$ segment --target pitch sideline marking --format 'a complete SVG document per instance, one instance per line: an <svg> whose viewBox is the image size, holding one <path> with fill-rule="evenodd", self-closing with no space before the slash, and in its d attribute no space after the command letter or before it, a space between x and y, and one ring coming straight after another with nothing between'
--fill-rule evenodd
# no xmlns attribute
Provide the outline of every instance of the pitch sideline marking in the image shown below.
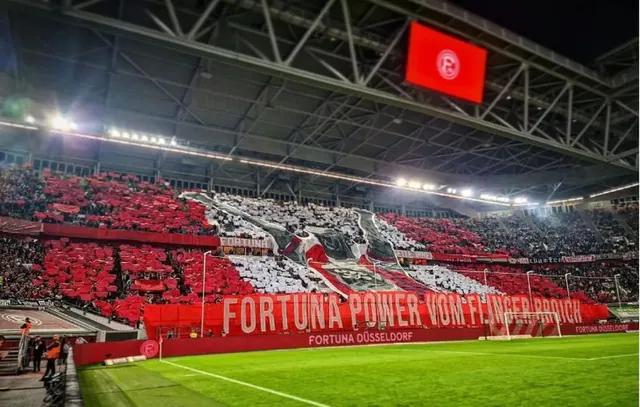
<svg viewBox="0 0 640 407"><path fill-rule="evenodd" d="M626 357L633 356L637 356L640 354L636 353L632 353L634 354L625 354L609 356L592 358L586 359L590 361L601 360L609 359Z"/></svg>
<svg viewBox="0 0 640 407"><path fill-rule="evenodd" d="M193 372L212 377L229 382L258 390L280 396L280 397L287 398L298 401L302 403L318 407L330 407L330 406L309 400L274 390L259 386L249 383L212 373L203 371L185 366L170 362L162 360L161 362L177 367L192 371Z"/></svg>
<svg viewBox="0 0 640 407"><path fill-rule="evenodd" d="M505 356L522 357L526 358L543 359L571 360L591 360L584 358L576 358L555 356L535 355L518 354L508 353L500 353L478 352L452 351L446 350L431 350L431 352L438 353L445 353L466 355L487 356L496 356L500 357Z"/></svg>

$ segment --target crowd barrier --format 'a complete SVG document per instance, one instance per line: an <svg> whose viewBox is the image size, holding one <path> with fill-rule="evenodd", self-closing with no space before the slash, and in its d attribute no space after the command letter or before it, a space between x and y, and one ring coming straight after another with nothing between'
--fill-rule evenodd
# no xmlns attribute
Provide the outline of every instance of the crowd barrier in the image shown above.
<svg viewBox="0 0 640 407"><path fill-rule="evenodd" d="M473 328L448 328L412 329L389 331L347 331L320 333L282 334L186 339L165 339L162 344L162 357L168 357L269 350L339 346L372 345L390 343L405 343L471 340L482 338L486 333L484 326ZM74 361L78 366L103 362L105 359L134 356L142 354L149 358L159 357L159 343L152 340L134 340L130 341L82 344L74 346ZM577 325L573 324L561 325L562 335L626 332L638 330L638 323Z"/></svg>

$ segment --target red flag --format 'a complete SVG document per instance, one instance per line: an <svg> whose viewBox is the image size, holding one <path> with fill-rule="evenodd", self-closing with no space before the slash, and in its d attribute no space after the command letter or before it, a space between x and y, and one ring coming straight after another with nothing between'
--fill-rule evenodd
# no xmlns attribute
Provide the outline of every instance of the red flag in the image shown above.
<svg viewBox="0 0 640 407"><path fill-rule="evenodd" d="M482 103L487 52L485 49L475 46L414 22L411 24L409 42L406 74L405 78L407 82L424 87L456 97L478 103Z"/></svg>

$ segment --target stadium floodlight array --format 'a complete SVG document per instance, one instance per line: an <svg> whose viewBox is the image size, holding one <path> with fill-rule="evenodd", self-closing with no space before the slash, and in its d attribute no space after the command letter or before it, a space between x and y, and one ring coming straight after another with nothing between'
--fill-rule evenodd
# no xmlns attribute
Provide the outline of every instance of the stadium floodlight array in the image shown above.
<svg viewBox="0 0 640 407"><path fill-rule="evenodd" d="M574 197L576 198L571 198L560 200L550 201L546 202L546 205L552 205L568 203L574 202L578 202L583 200L585 198L581 197Z"/></svg>
<svg viewBox="0 0 640 407"><path fill-rule="evenodd" d="M480 197L481 199L490 200L488 201L506 202L510 202L510 198L501 196L498 196L486 194L481 194Z"/></svg>
<svg viewBox="0 0 640 407"><path fill-rule="evenodd" d="M395 188L457 199L509 207L522 206L535 206L540 204L533 202L510 203L509 199L490 195L482 195L478 198L473 197L471 189L464 189L459 194L457 189L448 187L444 193L439 190L445 187L430 183L424 183L417 180L408 181L400 177L395 183L386 181L362 177L344 175L333 172L318 170L314 170L302 167L265 161L231 156L227 154L217 154L204 149L182 145L173 137L166 137L137 132L132 132L115 128L107 130L107 135L96 135L76 131L77 127L76 123L69 119L62 116L56 116L46 124L39 126L36 119L31 116L25 116L24 123L7 120L0 120L0 126L19 128L29 130L47 130L60 135L145 148L194 156L210 159L228 161L235 161L245 164L342 180L363 184L391 188ZM638 183L592 195L592 197L601 195L636 186ZM547 202L547 205L580 200L584 198L573 198L566 200Z"/></svg>
<svg viewBox="0 0 640 407"><path fill-rule="evenodd" d="M635 187L637 187L640 183L636 182L637 183L634 183L619 187L611 189L597 193L591 195L588 197L592 198L623 190Z"/></svg>

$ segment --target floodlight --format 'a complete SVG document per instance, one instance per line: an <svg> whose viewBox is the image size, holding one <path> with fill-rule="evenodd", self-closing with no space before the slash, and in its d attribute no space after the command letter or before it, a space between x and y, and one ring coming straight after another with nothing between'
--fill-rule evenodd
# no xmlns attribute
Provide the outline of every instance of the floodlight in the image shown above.
<svg viewBox="0 0 640 407"><path fill-rule="evenodd" d="M63 117L58 115L51 120L51 125L54 129L61 130L67 130L75 128L75 124L69 120Z"/></svg>
<svg viewBox="0 0 640 407"><path fill-rule="evenodd" d="M403 178L400 178L396 180L396 185L403 187L407 185L407 181Z"/></svg>
<svg viewBox="0 0 640 407"><path fill-rule="evenodd" d="M173 138L170 142L171 147L172 146L176 146L177 144L177 143Z"/></svg>
<svg viewBox="0 0 640 407"><path fill-rule="evenodd" d="M525 197L517 197L519 198L515 198L514 201L517 204L525 203L529 200Z"/></svg>
<svg viewBox="0 0 640 407"><path fill-rule="evenodd" d="M124 132L123 131L122 136L125 139L129 139L131 137L129 133L128 132Z"/></svg>
<svg viewBox="0 0 640 407"><path fill-rule="evenodd" d="M465 189L461 191L461 195L465 197L471 197L473 195L473 191L470 189Z"/></svg>
<svg viewBox="0 0 640 407"><path fill-rule="evenodd" d="M165 142L164 138L160 137L158 139L158 144L164 145L165 143Z"/></svg>
<svg viewBox="0 0 640 407"><path fill-rule="evenodd" d="M157 140L156 137L151 137L150 140L150 142L155 144L156 142L157 144Z"/></svg>
<svg viewBox="0 0 640 407"><path fill-rule="evenodd" d="M425 190L435 190L436 188L436 186L432 184L425 183L422 187Z"/></svg>
<svg viewBox="0 0 640 407"><path fill-rule="evenodd" d="M417 181L413 180L408 183L409 188L418 189L419 189L421 184Z"/></svg>
<svg viewBox="0 0 640 407"><path fill-rule="evenodd" d="M144 142L148 142L148 137L146 135L142 135L141 138L142 141Z"/></svg>
<svg viewBox="0 0 640 407"><path fill-rule="evenodd" d="M132 135L132 139L135 140L139 140L139 135L137 133L133 133Z"/></svg>
<svg viewBox="0 0 640 407"><path fill-rule="evenodd" d="M28 114L25 118L25 120L26 122L31 124L35 123L35 118L33 116L29 115Z"/></svg>
<svg viewBox="0 0 640 407"><path fill-rule="evenodd" d="M114 128L111 128L109 132L110 135L115 138L119 138L121 135L120 131Z"/></svg>

